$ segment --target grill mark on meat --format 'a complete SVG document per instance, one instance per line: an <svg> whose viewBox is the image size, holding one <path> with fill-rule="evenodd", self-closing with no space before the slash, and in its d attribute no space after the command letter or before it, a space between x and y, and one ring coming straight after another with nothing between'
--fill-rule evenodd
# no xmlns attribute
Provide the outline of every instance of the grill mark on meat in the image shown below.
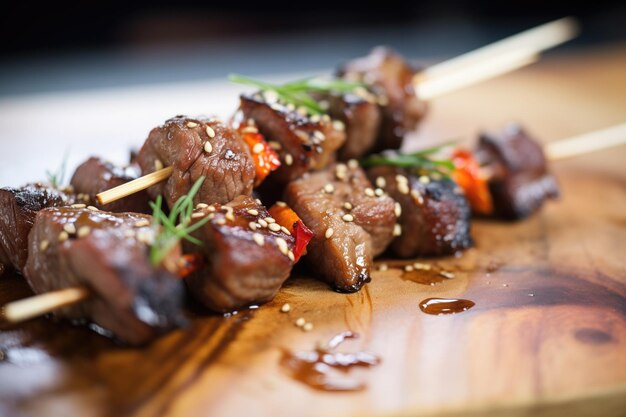
<svg viewBox="0 0 626 417"><path fill-rule="evenodd" d="M364 283L370 280L370 271L374 256L383 252L392 239L395 221L394 202L389 196L367 196L364 191L372 185L360 168L350 168L343 166L347 170L344 179L338 179L335 174L338 166L330 166L326 170L310 174L289 184L285 191L284 199L315 234L309 245L306 259L315 271L337 291L346 292L358 291ZM330 194L323 188L330 183L334 191ZM331 237L326 238L326 232L331 227L334 231ZM343 206L347 202L352 203L352 209L348 210ZM353 221L345 221L347 213L353 216Z"/></svg>

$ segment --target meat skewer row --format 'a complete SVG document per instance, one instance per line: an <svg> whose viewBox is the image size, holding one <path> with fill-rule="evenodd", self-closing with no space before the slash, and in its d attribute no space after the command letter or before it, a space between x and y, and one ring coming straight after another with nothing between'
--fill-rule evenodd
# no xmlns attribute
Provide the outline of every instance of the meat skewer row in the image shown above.
<svg viewBox="0 0 626 417"><path fill-rule="evenodd" d="M377 47L369 56L346 63L338 70L338 75L347 80L364 82L367 87L334 90L313 88L314 100L302 92L310 91L304 84L298 92L288 94L297 103L304 101L317 107L314 102L318 100L325 104L323 112L298 112L292 99L282 107L280 100L276 100L275 87L267 84L263 91L275 93L241 97L241 110L245 119L256 122L260 131L276 148L280 155L283 167L272 177L283 185L309 170L319 170L333 162L336 149L340 160L360 158L370 152L399 148L405 133L414 129L426 110L424 100L516 69L535 61L539 52L569 40L577 34L577 24L572 18L552 22L481 49L479 54L460 57L447 65L444 61L431 71L416 72L404 58L389 49ZM154 187L159 190L175 188L185 181L176 173L186 173L185 167L194 166L196 171L203 165L178 157L175 164L167 155L177 156L166 145L159 158L149 157L140 162L144 176L135 181L99 194L97 198L100 204L106 204L164 181L169 184L164 187ZM243 174L240 194L246 194L247 180ZM204 122L191 120L191 125L205 129ZM190 140L177 140L179 145ZM192 172L188 184L194 180Z"/></svg>

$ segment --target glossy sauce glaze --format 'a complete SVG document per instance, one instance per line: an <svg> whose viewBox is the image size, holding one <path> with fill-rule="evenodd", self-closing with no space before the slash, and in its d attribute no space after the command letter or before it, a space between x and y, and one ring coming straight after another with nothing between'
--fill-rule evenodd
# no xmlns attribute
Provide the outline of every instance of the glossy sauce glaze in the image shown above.
<svg viewBox="0 0 626 417"><path fill-rule="evenodd" d="M380 359L376 355L366 352L343 353L333 351L347 339L358 338L358 334L348 331L335 335L325 346L318 346L312 351L306 351L296 352L284 351L281 361L281 366L289 373L291 377L315 389L325 391L358 391L366 388L366 384L362 381L348 376L347 374L353 367L362 367L367 368L380 364Z"/></svg>
<svg viewBox="0 0 626 417"><path fill-rule="evenodd" d="M429 314L436 315L453 314L462 312L472 308L475 304L473 301L465 299L435 298L429 298L424 300L420 304L420 308L424 313Z"/></svg>

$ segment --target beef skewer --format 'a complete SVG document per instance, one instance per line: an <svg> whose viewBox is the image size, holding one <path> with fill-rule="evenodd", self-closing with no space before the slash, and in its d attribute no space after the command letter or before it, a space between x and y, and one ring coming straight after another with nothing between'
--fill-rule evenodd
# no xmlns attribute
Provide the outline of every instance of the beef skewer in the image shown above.
<svg viewBox="0 0 626 417"><path fill-rule="evenodd" d="M373 83L380 96L376 97L369 93L329 98L331 116L342 121L345 126L347 138L342 140L340 135L334 133L317 156L311 153L302 155L303 162L285 150L283 159L285 163L278 177L283 184L296 177L308 168L321 169L332 161L329 157L335 149L345 143L339 154L341 159L359 158L369 151L398 148L405 131L412 130L425 111L423 101L454 90L516 69L535 61L539 52L572 39L577 33L576 21L569 18L549 23L482 48L474 55L464 55L446 65L447 61L434 66L432 72L427 70L416 73L404 59L385 49L374 50L370 57L348 63L339 71L340 75L348 75L365 78L367 84ZM137 180L97 195L98 204L104 205L167 180L174 171L168 165L158 169L153 170ZM259 127L263 130L275 131L276 126L281 124L281 115L272 123L272 112L263 111L264 101L259 102L247 97L242 97L242 109L269 123ZM378 132L378 114L377 103L384 104L385 110L382 117L383 139L377 146L375 142ZM328 132L323 128L318 130L326 139ZM373 75L381 69L381 79ZM319 146L319 143L311 143L309 147ZM292 140L280 145L297 143Z"/></svg>

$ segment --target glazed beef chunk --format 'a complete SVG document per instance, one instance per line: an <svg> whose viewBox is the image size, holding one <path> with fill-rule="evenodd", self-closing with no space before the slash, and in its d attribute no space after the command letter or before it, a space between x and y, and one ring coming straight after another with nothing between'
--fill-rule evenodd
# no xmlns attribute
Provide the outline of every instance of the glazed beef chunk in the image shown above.
<svg viewBox="0 0 626 417"><path fill-rule="evenodd" d="M19 188L0 188L0 264L6 268L11 267L18 271L22 270L27 259L28 253L28 235L33 225L37 212L45 208L65 206L74 203L73 196L57 189L41 184L32 184Z"/></svg>
<svg viewBox="0 0 626 417"><path fill-rule="evenodd" d="M416 71L401 55L387 48L377 46L368 56L347 62L339 70L339 76L350 80L363 82L371 86L372 92L378 96L378 101L381 105L382 117L382 123L377 143L372 152L376 152L387 149L400 149L404 135L408 132L414 130L426 111L426 105L416 97L413 85L413 77Z"/></svg>
<svg viewBox="0 0 626 417"><path fill-rule="evenodd" d="M145 343L182 322L181 308L184 294L184 287L181 281L163 269L156 269L150 264L148 243L153 233L150 216L130 213L108 213L87 209L66 207L45 209L38 213L29 238L30 253L24 271L28 283L37 294L70 287L84 286L91 292L90 300L57 311L59 315L71 319L86 319L111 332L121 340L134 345Z"/></svg>
<svg viewBox="0 0 626 417"><path fill-rule="evenodd" d="M193 295L208 308L220 312L226 312L250 305L263 303L272 300L289 275L294 263L294 240L289 231L279 225L270 216L264 206L250 196L240 196L227 205L214 204L209 206L201 204L196 208L192 217L194 223L208 216L211 220L192 234L204 243L202 248L191 244L185 249L189 252L196 252L201 249L204 256L204 267L187 277L186 281Z"/></svg>
<svg viewBox="0 0 626 417"><path fill-rule="evenodd" d="M541 146L526 133L519 125L508 125L500 134L485 133L481 135L476 155L480 163L489 169L492 175L489 183L489 187L493 200L496 215L508 219L519 219L527 217L539 209L545 200L558 197L559 193L558 185L554 176L548 171L547 162Z"/></svg>
<svg viewBox="0 0 626 417"><path fill-rule="evenodd" d="M346 139L344 145L338 150L338 159L342 161L346 161L350 159L359 159L367 154L375 147L380 127L382 117L380 109L373 95L366 92L359 92L362 94L353 94L351 93L339 96L329 96L326 98L329 103L329 113L333 119L336 119L342 122L345 128Z"/></svg>
<svg viewBox="0 0 626 417"><path fill-rule="evenodd" d="M302 178L292 182L286 187L284 199L315 234L309 245L307 258L315 273L320 275L336 290L342 292L357 292L370 278L370 269L374 257L384 251L392 239L396 222L395 203L391 198L372 186L365 174L358 166L341 164L336 164L323 171L309 174Z"/></svg>
<svg viewBox="0 0 626 417"><path fill-rule="evenodd" d="M340 123L335 123L329 116L309 115L302 109L296 109L291 105L282 103L270 92L263 92L248 96L244 95L240 97L240 108L243 120L252 119L255 123L259 131L278 152L282 166L268 177L274 182L283 185L292 180L298 178L307 171L322 169L334 161L336 151L345 141L344 125Z"/></svg>
<svg viewBox="0 0 626 417"><path fill-rule="evenodd" d="M127 167L118 166L96 157L91 157L77 168L70 182L71 185L80 201L93 205L98 208L113 212L129 212L150 213L149 201L149 197L146 191L141 191L124 198L102 206L96 203L96 194L126 183L141 176L140 168L136 165L131 165Z"/></svg>
<svg viewBox="0 0 626 417"><path fill-rule="evenodd" d="M384 190L401 205L401 214L399 220L401 227L391 246L392 253L400 257L410 257L434 255L448 255L472 246L472 239L470 233L470 223L471 209L460 188L450 180L442 179L436 180L430 177L410 174L406 169L384 166L378 166L368 169L368 175L374 182L384 186Z"/></svg>
<svg viewBox="0 0 626 417"><path fill-rule="evenodd" d="M255 172L254 164L246 145L236 131L215 119L194 119L178 116L165 122L165 124L152 130L140 151L137 160L144 175L167 166L173 167L173 174L166 180L148 189L148 193L153 199L162 194L170 207L182 196L188 193L193 184L202 176L206 178L195 198L196 202L213 203L226 203L240 195L250 195L253 187Z"/></svg>

